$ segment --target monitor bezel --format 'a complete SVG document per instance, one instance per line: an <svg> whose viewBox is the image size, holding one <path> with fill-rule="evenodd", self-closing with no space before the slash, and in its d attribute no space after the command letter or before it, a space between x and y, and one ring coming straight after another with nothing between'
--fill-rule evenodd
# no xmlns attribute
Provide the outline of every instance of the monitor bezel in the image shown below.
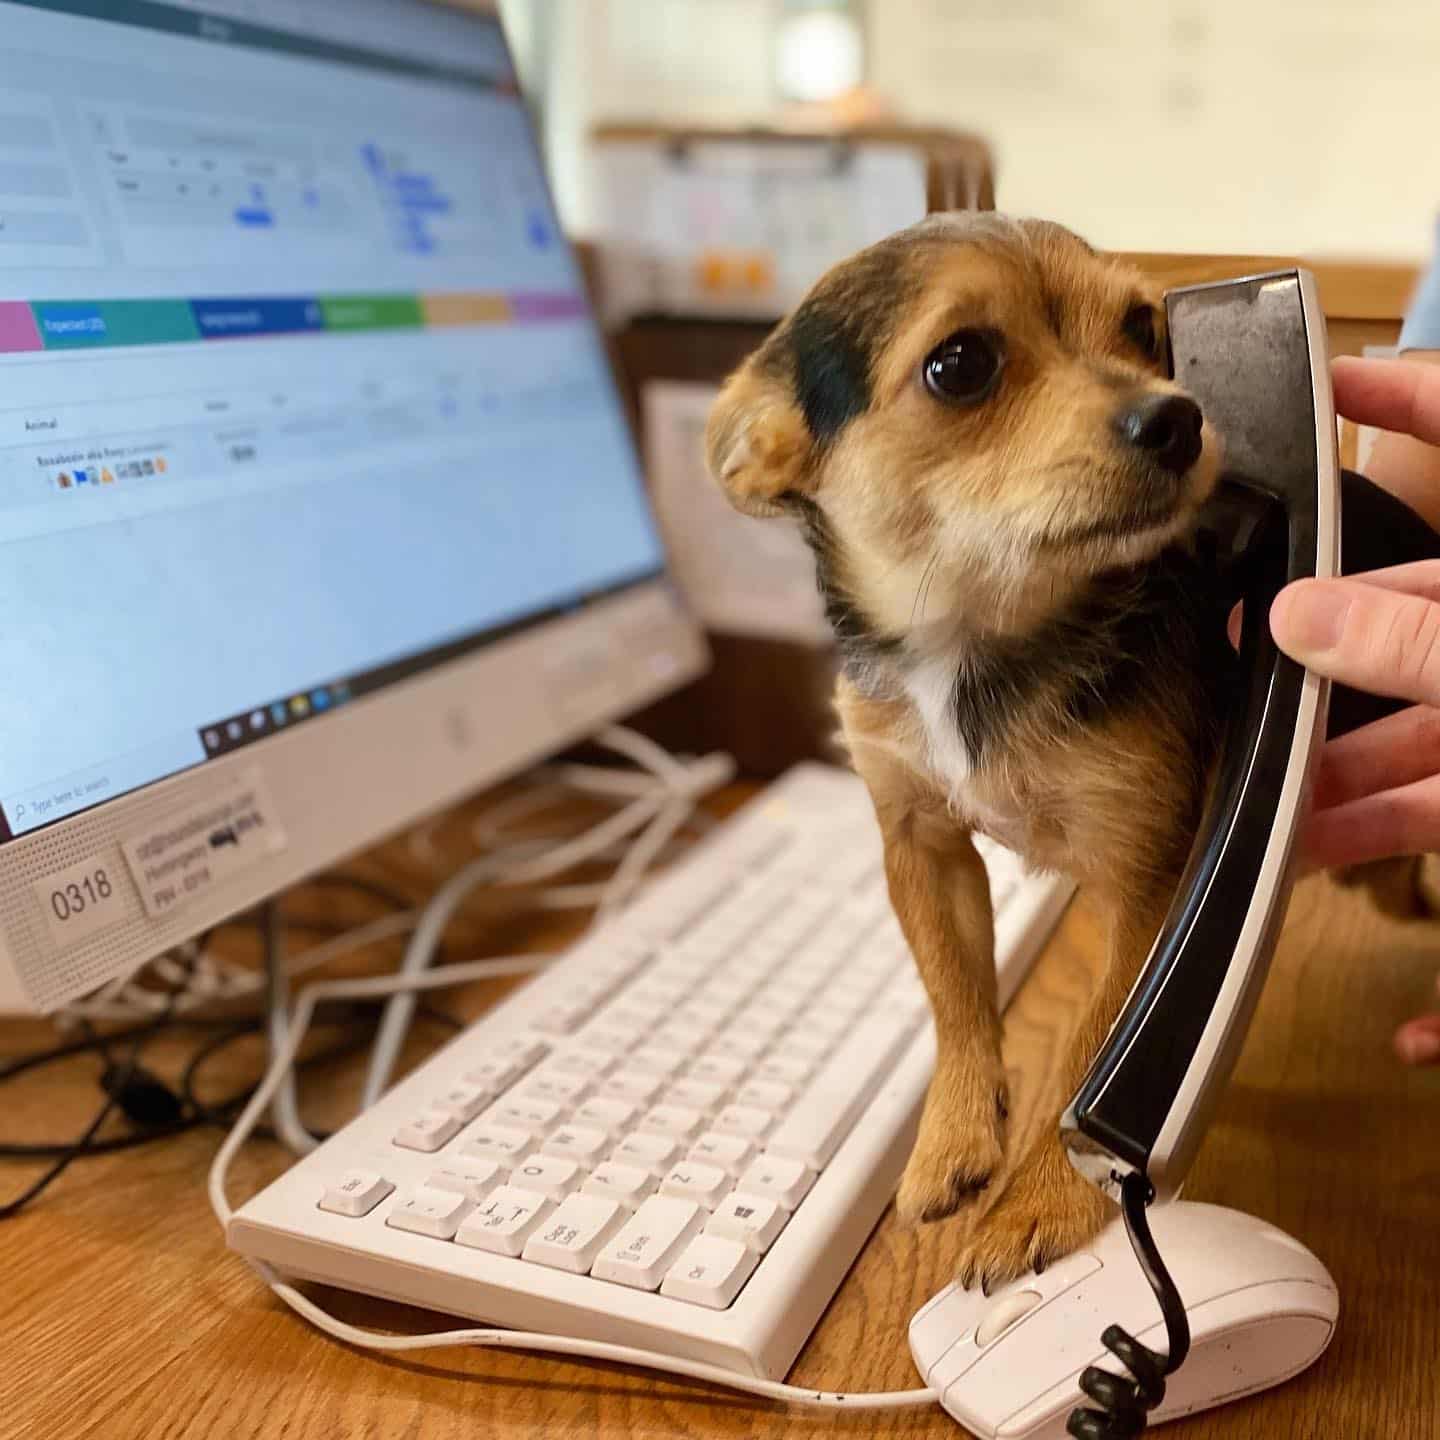
<svg viewBox="0 0 1440 1440"><path fill-rule="evenodd" d="M152 958L304 879L511 774L695 679L709 665L705 640L673 582L662 570L559 616L537 619L458 657L435 663L329 713L0 844L0 1011L49 1011L135 970ZM271 810L277 846L160 916L148 914L123 847L170 818L200 812L239 786L257 786ZM85 860L101 865L123 892L108 924L61 948L42 908L47 880ZM592 305L587 320L602 355L603 341ZM625 412L613 374L614 405Z"/></svg>

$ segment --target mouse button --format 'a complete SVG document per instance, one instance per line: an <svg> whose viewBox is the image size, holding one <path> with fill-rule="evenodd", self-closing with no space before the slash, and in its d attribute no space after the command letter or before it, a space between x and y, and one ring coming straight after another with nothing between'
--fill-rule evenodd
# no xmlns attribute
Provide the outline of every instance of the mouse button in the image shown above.
<svg viewBox="0 0 1440 1440"><path fill-rule="evenodd" d="M983 1348L1040 1304L1043 1298L1039 1291L1032 1289L1023 1289L1011 1293L993 1303L988 1313L976 1328L975 1343Z"/></svg>
<svg viewBox="0 0 1440 1440"><path fill-rule="evenodd" d="M961 1288L959 1281L955 1280L936 1294L916 1311L912 1317L910 1324L913 1333L914 1327L938 1310L945 1307L954 1293Z"/></svg>
<svg viewBox="0 0 1440 1440"><path fill-rule="evenodd" d="M956 1281L932 1299L912 1318L909 1329L909 1344L918 1370L927 1384L940 1388L958 1375L979 1353L972 1342L975 1328L988 1311L990 1304L978 1290L967 1292Z"/></svg>

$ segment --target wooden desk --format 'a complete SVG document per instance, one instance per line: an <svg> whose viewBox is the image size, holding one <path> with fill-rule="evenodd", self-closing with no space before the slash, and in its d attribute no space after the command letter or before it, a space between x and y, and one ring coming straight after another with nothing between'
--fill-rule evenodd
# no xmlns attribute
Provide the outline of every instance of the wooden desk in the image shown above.
<svg viewBox="0 0 1440 1440"><path fill-rule="evenodd" d="M800 1437L832 1432L856 1436L958 1435L940 1410L841 1415L783 1410L703 1387L610 1367L479 1351L382 1358L349 1350L306 1328L225 1251L203 1191L218 1132L202 1130L149 1148L77 1164L33 1209L0 1229L0 1293L5 1336L0 1378L0 1436L5 1440L176 1440L207 1436L217 1440L477 1440L538 1435ZM1331 1267L1343 1295L1340 1328L1328 1355L1306 1375L1277 1390L1167 1429L1178 1440L1227 1437L1435 1437L1440 1427L1440 1072L1405 1072L1389 1055L1392 1025L1429 1003L1440 958L1440 930L1378 918L1365 899L1320 877L1302 886L1244 1057L1193 1178L1192 1197L1240 1207L1301 1236ZM904 1335L911 1314L950 1279L960 1229L952 1224L906 1234L885 1217L792 1372L797 1383L896 1390L916 1384ZM1011 1010L1006 1030L1022 1128L1031 1121L1025 1105L1098 966L1103 938L1083 898L1073 906ZM96 1106L95 1067L80 1060L12 1086L3 1099L3 1138L39 1140L78 1132ZM467 916L454 946L550 946L566 936L568 921ZM323 1298L350 1321L398 1329L435 1328L438 1317L330 1291ZM391 846L352 868L423 893L427 878L403 846ZM304 1087L311 1124L342 1116L353 1066ZM235 1199L259 1186L286 1164L277 1146L255 1142L234 1169ZM254 1080L259 1051L231 1049L206 1078L205 1095ZM329 891L295 896L291 912L359 919L365 906ZM48 1027L12 1021L0 1026L0 1052L11 1054L50 1043ZM478 986L439 998L455 1015L478 1015L497 989ZM147 1051L146 1062L169 1075L196 1044L193 1036ZM5 1194L15 1193L32 1171L0 1165Z"/></svg>

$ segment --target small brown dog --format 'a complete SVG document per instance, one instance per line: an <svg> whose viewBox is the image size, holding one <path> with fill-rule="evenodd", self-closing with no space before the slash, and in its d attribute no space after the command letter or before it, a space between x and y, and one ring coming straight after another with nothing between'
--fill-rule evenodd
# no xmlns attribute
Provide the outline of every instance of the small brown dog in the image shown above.
<svg viewBox="0 0 1440 1440"><path fill-rule="evenodd" d="M1215 599L1186 540L1219 475L1219 444L1194 403L1164 373L1164 311L1152 284L1054 224L975 214L935 216L834 268L726 386L708 426L709 465L735 504L751 514L793 514L805 529L846 666L837 693L846 744L870 791L884 838L889 892L931 998L938 1039L937 1067L897 1204L905 1220L939 1219L975 1200L1003 1170L1009 1108L994 987L992 917L987 877L971 836L981 831L1019 851L1033 866L1070 873L1113 912L1112 959L1044 1112L1058 1118L1119 1010L1170 904L1196 827L1235 662ZM1008 1181L969 1240L961 1278L989 1285L1044 1264L1088 1240L1108 1217L1109 1202L1070 1166L1052 1123L1009 1168Z"/></svg>

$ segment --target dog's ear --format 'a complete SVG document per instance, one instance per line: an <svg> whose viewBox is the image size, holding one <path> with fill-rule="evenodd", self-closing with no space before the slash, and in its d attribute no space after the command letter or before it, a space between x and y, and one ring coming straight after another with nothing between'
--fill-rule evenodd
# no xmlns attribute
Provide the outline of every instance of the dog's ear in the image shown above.
<svg viewBox="0 0 1440 1440"><path fill-rule="evenodd" d="M767 516L784 513L780 498L788 493L809 494L814 484L814 440L790 385L766 347L728 379L710 415L705 439L708 468L736 508L750 515Z"/></svg>

